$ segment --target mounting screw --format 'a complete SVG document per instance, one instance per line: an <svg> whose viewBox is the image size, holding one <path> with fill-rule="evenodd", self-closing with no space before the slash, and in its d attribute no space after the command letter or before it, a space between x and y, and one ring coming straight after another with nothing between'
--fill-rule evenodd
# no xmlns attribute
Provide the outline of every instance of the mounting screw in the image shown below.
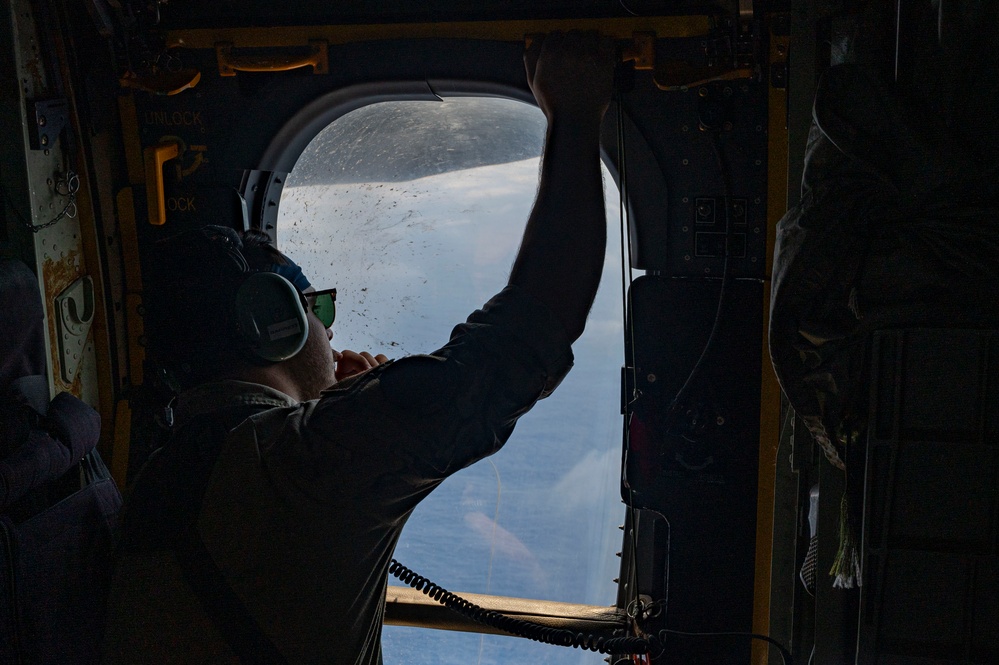
<svg viewBox="0 0 999 665"><path fill-rule="evenodd" d="M723 426L726 422L724 417L719 415L716 419L716 424L719 426Z"/></svg>
<svg viewBox="0 0 999 665"><path fill-rule="evenodd" d="M733 123L729 121L725 121L723 125L723 130L726 131L731 131L733 128Z"/></svg>
<svg viewBox="0 0 999 665"><path fill-rule="evenodd" d="M703 87L699 88L698 93L700 97L707 97L709 93L708 89L706 87Z"/></svg>
<svg viewBox="0 0 999 665"><path fill-rule="evenodd" d="M47 120L45 116L39 116L38 119L38 124L41 128L42 127L46 126L47 122Z"/></svg>
<svg viewBox="0 0 999 665"><path fill-rule="evenodd" d="M646 378L648 383L652 383L656 382L657 378L655 374L653 373L649 373Z"/></svg>

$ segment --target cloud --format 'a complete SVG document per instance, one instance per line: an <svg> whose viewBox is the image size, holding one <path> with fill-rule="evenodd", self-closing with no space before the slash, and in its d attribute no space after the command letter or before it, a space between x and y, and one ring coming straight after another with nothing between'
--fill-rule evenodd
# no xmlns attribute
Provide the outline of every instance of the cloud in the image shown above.
<svg viewBox="0 0 999 665"><path fill-rule="evenodd" d="M558 504L567 510L595 510L605 502L607 487L613 488L617 485L620 465L620 450L616 447L603 451L591 450L558 480L552 491L552 496L557 498Z"/></svg>
<svg viewBox="0 0 999 665"><path fill-rule="evenodd" d="M464 519L466 525L488 545L492 553L490 565L494 565L493 558L495 557L517 565L534 579L537 584L542 584L545 577L544 572L535 554L515 535L498 524L491 518L479 511L473 511L465 514Z"/></svg>

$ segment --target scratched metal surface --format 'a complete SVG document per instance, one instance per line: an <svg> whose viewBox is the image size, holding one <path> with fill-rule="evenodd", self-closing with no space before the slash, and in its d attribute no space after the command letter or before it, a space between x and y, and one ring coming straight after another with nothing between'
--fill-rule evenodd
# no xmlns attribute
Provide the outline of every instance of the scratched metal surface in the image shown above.
<svg viewBox="0 0 999 665"><path fill-rule="evenodd" d="M34 248L39 285L45 303L46 323L46 340L50 355L49 380L51 395L68 390L94 406L98 399L95 349L91 332L82 351L79 368L73 381L67 383L60 374L61 360L57 338L55 298L74 282L87 274L78 218L64 215L58 222L34 234ZM73 163L61 138L56 138L46 147L35 150L29 148L28 128L25 123L23 142L25 165L29 187L30 219L34 225L45 224L55 219L70 201L59 182ZM39 40L35 15L30 4L23 0L13 0L11 4L17 76L20 84L22 114L27 112L27 101L49 99L56 94L53 82L41 54L43 50Z"/></svg>

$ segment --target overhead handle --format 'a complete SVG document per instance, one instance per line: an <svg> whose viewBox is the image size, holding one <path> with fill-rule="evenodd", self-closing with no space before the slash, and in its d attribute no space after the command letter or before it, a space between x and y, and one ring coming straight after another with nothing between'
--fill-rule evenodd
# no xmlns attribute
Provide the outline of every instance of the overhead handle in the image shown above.
<svg viewBox="0 0 999 665"><path fill-rule="evenodd" d="M309 40L309 53L304 55L277 54L267 55L239 55L233 53L234 45L230 42L219 42L215 44L220 76L235 76L238 71L247 72L271 72L288 71L309 66L313 67L313 74L329 74L328 43L324 40Z"/></svg>
<svg viewBox="0 0 999 665"><path fill-rule="evenodd" d="M655 65L655 47L656 33L649 31L635 31L628 37L616 38L621 46L619 53L619 60L623 63L631 62L635 70L652 70ZM545 33L529 33L524 35L525 48L530 48L534 41L545 37Z"/></svg>

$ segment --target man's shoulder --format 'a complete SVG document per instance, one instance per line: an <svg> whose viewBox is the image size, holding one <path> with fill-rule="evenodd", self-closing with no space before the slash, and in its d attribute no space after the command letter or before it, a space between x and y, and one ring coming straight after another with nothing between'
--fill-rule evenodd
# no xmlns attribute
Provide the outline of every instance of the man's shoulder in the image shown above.
<svg viewBox="0 0 999 665"><path fill-rule="evenodd" d="M178 425L193 419L233 410L248 411L263 411L280 407L296 407L298 402L286 394L266 385L236 380L223 380L199 385L184 392L177 397L174 416Z"/></svg>

